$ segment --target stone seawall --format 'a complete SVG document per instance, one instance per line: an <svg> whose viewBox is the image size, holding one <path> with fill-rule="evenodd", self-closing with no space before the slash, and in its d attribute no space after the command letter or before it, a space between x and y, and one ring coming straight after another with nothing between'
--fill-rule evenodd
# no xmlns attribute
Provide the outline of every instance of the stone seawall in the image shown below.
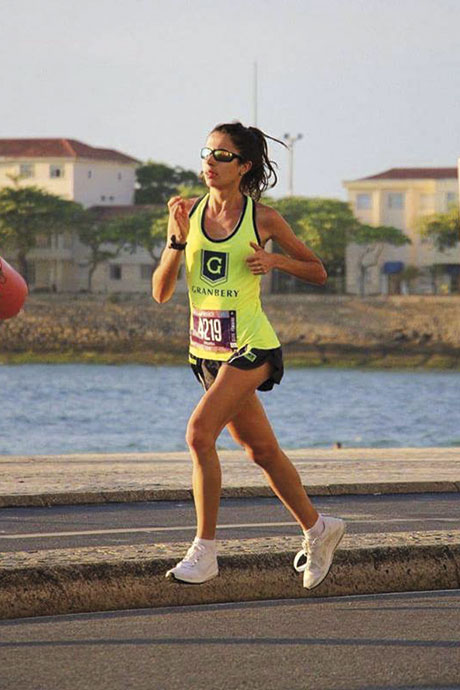
<svg viewBox="0 0 460 690"><path fill-rule="evenodd" d="M298 364L341 364L387 366L403 365L416 366L460 367L460 296L433 297L401 296L360 299L352 296L270 295L264 297L264 307L282 342L288 359ZM187 349L188 315L187 297L182 294L174 297L169 303L160 305L146 296L93 296L33 295L27 300L25 308L16 318L0 323L0 362L48 361L137 361L154 363L184 361Z"/></svg>

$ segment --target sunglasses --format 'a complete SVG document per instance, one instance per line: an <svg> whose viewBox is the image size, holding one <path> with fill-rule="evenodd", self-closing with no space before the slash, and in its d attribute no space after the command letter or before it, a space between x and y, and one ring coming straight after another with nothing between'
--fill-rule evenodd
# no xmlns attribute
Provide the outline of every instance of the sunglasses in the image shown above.
<svg viewBox="0 0 460 690"><path fill-rule="evenodd" d="M200 155L202 159L207 159L211 154L217 162L230 162L237 158L242 161L244 160L240 155L229 151L225 149L212 149L208 147L205 147L201 149Z"/></svg>

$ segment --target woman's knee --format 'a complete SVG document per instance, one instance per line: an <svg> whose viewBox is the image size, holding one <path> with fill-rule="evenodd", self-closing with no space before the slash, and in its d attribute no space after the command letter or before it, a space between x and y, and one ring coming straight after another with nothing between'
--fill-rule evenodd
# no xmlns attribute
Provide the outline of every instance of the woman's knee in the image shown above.
<svg viewBox="0 0 460 690"><path fill-rule="evenodd" d="M191 418L188 424L186 432L186 442L189 448L199 454L204 453L215 448L216 436L203 421L198 418L195 419Z"/></svg>
<svg viewBox="0 0 460 690"><path fill-rule="evenodd" d="M275 442L272 441L268 442L259 442L255 444L242 444L249 459L250 459L258 465L265 469L272 465L277 459L279 455L279 445Z"/></svg>

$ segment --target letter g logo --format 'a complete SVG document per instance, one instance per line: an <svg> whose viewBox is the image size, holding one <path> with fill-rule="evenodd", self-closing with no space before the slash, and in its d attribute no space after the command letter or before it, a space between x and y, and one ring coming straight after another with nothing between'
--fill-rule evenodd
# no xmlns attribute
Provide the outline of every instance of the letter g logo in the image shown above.
<svg viewBox="0 0 460 690"><path fill-rule="evenodd" d="M206 283L214 285L225 282L227 281L228 271L228 266L229 258L228 253L208 250L202 250L201 255L201 277Z"/></svg>
<svg viewBox="0 0 460 690"><path fill-rule="evenodd" d="M216 275L220 275L221 273L222 261L223 261L222 257L219 257L215 256L208 259L207 264L207 271L212 274ZM213 267L214 264L214 269Z"/></svg>

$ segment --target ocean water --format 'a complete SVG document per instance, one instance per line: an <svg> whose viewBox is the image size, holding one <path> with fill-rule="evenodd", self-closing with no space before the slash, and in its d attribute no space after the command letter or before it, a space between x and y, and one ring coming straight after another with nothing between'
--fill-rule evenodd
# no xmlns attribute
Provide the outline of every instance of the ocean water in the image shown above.
<svg viewBox="0 0 460 690"><path fill-rule="evenodd" d="M82 364L44 365L0 365L0 388L2 395L0 422L0 454L8 455L86 452L130 452L186 450L184 436L188 417L201 396L202 392L189 367L127 365L119 366ZM460 372L444 372L375 371L344 369L296 368L287 370L283 382L272 391L259 394L281 445L286 448L328 448L337 440L347 447L460 446L460 409L458 401ZM237 448L225 430L217 441L220 448Z"/></svg>

